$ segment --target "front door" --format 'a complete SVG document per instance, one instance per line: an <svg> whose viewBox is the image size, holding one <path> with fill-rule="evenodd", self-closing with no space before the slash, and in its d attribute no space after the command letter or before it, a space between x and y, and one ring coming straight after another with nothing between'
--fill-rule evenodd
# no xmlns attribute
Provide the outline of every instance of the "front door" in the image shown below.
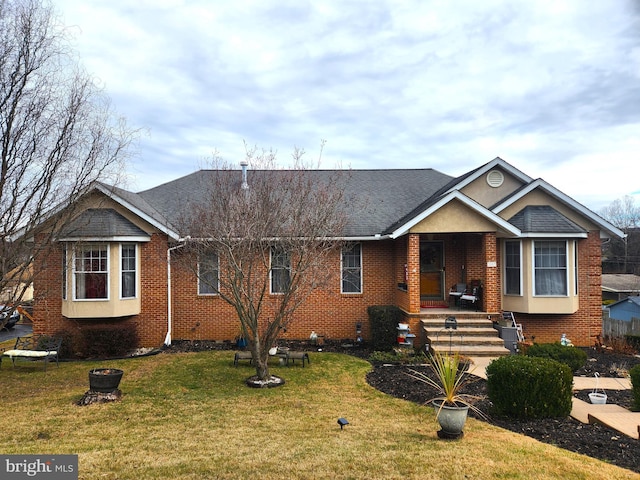
<svg viewBox="0 0 640 480"><path fill-rule="evenodd" d="M443 242L425 241L420 243L420 293L421 299L427 299L440 300L444 299L443 289L444 277Z"/></svg>

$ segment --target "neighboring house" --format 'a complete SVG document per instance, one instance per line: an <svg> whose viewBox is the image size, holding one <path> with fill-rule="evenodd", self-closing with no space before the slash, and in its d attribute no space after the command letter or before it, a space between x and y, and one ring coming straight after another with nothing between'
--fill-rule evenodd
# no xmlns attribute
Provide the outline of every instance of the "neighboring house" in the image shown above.
<svg viewBox="0 0 640 480"><path fill-rule="evenodd" d="M626 297L640 295L640 276L632 274L602 274L602 301L610 300L617 301L625 299Z"/></svg>
<svg viewBox="0 0 640 480"><path fill-rule="evenodd" d="M608 306L609 314L609 318L616 320L631 321L633 318L640 319L640 296L630 296Z"/></svg>
<svg viewBox="0 0 640 480"><path fill-rule="evenodd" d="M5 288L0 293L0 303L5 304L11 304L18 303L23 304L31 302L33 299L33 292L32 277L33 275L32 268L28 267L17 267L7 274L7 280L5 283ZM20 296L20 301L16 303L16 295Z"/></svg>
<svg viewBox="0 0 640 480"><path fill-rule="evenodd" d="M335 255L335 269L342 274L332 288L314 293L300 309L285 336L292 339L308 339L312 331L332 339L356 338L356 325L361 324L364 338L369 338L367 307L374 305L398 305L414 333L420 332L420 320L430 315L448 316L451 286L459 284L478 285L477 315L485 320L500 319L503 311L513 311L526 336L539 342L558 341L563 332L577 345L592 345L601 330L601 240L624 235L617 228L543 180L531 178L498 157L492 161L457 178L429 169L385 170L355 170L348 172L347 187L352 204L345 234L346 247ZM179 231L180 217L186 207L203 201L204 188L214 176L225 175L240 186L241 171L201 171L137 194L97 183L82 199L82 212L58 237L59 251L46 257L46 272L35 279L34 332L47 333L103 325L124 325L137 330L141 346L157 346L175 339L234 340L240 325L234 311L191 272L172 262L189 232ZM320 170L304 172L321 182L334 172ZM269 172L277 182L278 171Z"/></svg>

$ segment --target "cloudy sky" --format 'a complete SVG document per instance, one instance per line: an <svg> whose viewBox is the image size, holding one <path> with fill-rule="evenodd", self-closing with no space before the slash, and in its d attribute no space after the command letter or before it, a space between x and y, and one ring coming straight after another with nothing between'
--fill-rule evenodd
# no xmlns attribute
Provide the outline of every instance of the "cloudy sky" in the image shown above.
<svg viewBox="0 0 640 480"><path fill-rule="evenodd" d="M640 194L640 2L633 0L518 1L334 0L52 0L66 25L75 26L75 47L87 71L102 82L116 109L132 126L146 129L130 169L132 191L149 188L199 169L216 150L226 161L236 163L244 158L244 143L278 150L281 165L287 165L294 146L305 148L309 161L317 159L324 139L321 168L432 168L456 177L499 156L530 176L543 179L595 211L626 195Z"/></svg>

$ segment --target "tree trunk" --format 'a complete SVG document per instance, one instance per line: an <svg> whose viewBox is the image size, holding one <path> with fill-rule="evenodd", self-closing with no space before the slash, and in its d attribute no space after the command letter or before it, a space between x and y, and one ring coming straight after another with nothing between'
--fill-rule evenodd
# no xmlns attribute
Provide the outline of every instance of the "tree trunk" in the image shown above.
<svg viewBox="0 0 640 480"><path fill-rule="evenodd" d="M265 358L262 358L262 356L258 356L256 363L256 374L259 380L266 380L270 378L268 363L268 351Z"/></svg>

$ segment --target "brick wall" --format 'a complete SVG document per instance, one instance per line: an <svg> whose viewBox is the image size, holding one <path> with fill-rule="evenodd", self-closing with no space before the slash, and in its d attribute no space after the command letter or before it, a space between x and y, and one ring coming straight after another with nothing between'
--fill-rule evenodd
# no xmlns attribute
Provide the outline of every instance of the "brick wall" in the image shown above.
<svg viewBox="0 0 640 480"><path fill-rule="evenodd" d="M466 258L466 248L464 235L451 235L448 241L444 242L445 253L446 283L445 287L450 288L460 283L466 283L466 272L465 268Z"/></svg>
<svg viewBox="0 0 640 480"><path fill-rule="evenodd" d="M409 237L403 237L395 241L395 256L394 260L395 270L395 283L396 287L394 291L394 297L393 304L406 311L409 311L410 307L410 300L408 290L399 288L398 284L404 284L408 286L409 268L407 257Z"/></svg>
<svg viewBox="0 0 640 480"><path fill-rule="evenodd" d="M154 234L150 242L143 244L140 252L142 265L141 272L141 313L130 320L135 324L141 346L158 346L163 343L168 329L168 299L167 262L166 258L168 245L168 239L166 235Z"/></svg>
<svg viewBox="0 0 640 480"><path fill-rule="evenodd" d="M65 321L61 315L62 303L62 288L61 284L62 274L62 246L58 245L46 251L43 255L36 257L35 262L34 272L38 272L34 277L33 284L34 288L33 331L37 334L49 334L63 330L65 326Z"/></svg>
<svg viewBox="0 0 640 480"><path fill-rule="evenodd" d="M495 233L487 233L483 235L483 247L484 265L485 271L483 277L484 286L483 287L483 298L482 302L483 310L489 312L497 312L501 310L501 290L500 275L497 246L497 242ZM488 265L490 264L496 265L493 267Z"/></svg>
<svg viewBox="0 0 640 480"><path fill-rule="evenodd" d="M371 305L393 305L397 284L392 273L396 267L396 248L392 241L362 242L363 280L363 294L340 294L340 279L337 275L328 289L316 291L297 309L293 320L282 337L289 339L308 339L312 331L331 339L355 339L356 323L362 323L362 334L365 339L369 339L369 330L367 308ZM237 315L233 308L218 296L201 296L197 294L197 282L193 268L187 268L176 261L172 266L173 278L172 287L173 309L173 339L233 340L238 335L240 327ZM336 251L333 257L333 263L338 273L340 265L340 252Z"/></svg>
<svg viewBox="0 0 640 480"><path fill-rule="evenodd" d="M340 278L335 279L329 289L314 292L298 310L284 337L292 339L307 339L312 331L333 339L355 338L356 323L362 324L364 338L369 339L367 306L396 304L410 314L419 314L419 235L411 234L396 241L362 242L363 271L363 293L354 295L340 294ZM36 272L45 267L34 281L34 333L55 333L62 330L74 331L99 325L122 325L137 329L141 346L160 346L164 341L168 325L168 297L166 256L168 241L166 235L154 234L150 242L141 245L141 313L135 316L115 319L67 319L61 315L62 252L60 248L37 260ZM591 345L601 332L600 240L598 231L594 231L584 240L579 240L579 280L580 304L578 312L573 315L517 315L517 320L523 323L527 337L535 336L537 342L557 341L564 332L577 345ZM217 296L198 296L195 274L176 263L172 264L172 339L234 340L239 332L239 323L234 309ZM495 234L446 236L445 244L447 287L462 280L464 273L467 284L475 278L484 281L484 310L500 312L500 259L497 253ZM408 274L408 292L399 291L397 283L405 281L405 263ZM337 273L340 265L340 252L336 251L333 261ZM418 319L411 317L412 331L417 334ZM487 261L495 261L498 267L487 268Z"/></svg>
<svg viewBox="0 0 640 480"><path fill-rule="evenodd" d="M416 234L410 234L408 237L408 258L407 262L409 299L408 312L411 313L416 313L420 311L420 236Z"/></svg>

